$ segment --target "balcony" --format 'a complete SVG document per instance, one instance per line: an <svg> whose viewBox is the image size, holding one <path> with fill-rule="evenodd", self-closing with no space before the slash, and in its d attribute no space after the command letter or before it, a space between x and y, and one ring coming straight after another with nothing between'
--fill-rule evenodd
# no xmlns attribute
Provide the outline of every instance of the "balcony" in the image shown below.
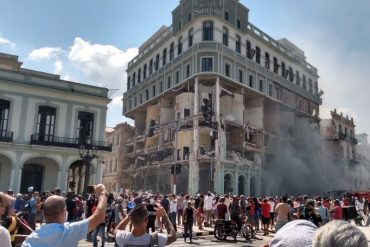
<svg viewBox="0 0 370 247"><path fill-rule="evenodd" d="M336 140L346 141L353 145L357 145L358 144L358 140L354 137L346 135L348 134L342 133L337 133L334 137L333 139Z"/></svg>
<svg viewBox="0 0 370 247"><path fill-rule="evenodd" d="M13 132L8 131L4 130L0 130L0 142L12 142L13 140Z"/></svg>
<svg viewBox="0 0 370 247"><path fill-rule="evenodd" d="M78 149L81 145L89 146L93 146L97 148L98 150L111 152L112 150L112 144L101 141L97 141L93 140L92 139L91 144L86 144L86 140L82 138L75 138L59 137L51 135L47 135L33 134L32 136L31 134L31 139L30 144L33 145L51 146L58 147L74 148Z"/></svg>

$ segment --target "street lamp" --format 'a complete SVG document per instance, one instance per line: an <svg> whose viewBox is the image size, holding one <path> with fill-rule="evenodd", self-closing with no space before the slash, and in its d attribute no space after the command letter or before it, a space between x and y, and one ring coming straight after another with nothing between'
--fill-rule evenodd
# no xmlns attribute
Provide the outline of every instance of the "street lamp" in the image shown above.
<svg viewBox="0 0 370 247"><path fill-rule="evenodd" d="M85 173L84 190L86 190L86 189L89 184L89 175L91 163L92 159L93 161L97 156L97 148L91 144L91 138L89 137L87 137L86 141L86 145L81 145L79 148L79 154L82 161L85 166Z"/></svg>

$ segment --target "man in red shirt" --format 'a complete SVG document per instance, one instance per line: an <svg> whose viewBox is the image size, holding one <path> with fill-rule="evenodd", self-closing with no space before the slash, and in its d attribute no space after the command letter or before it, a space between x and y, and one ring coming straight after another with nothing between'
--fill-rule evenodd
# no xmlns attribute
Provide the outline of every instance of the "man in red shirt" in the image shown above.
<svg viewBox="0 0 370 247"><path fill-rule="evenodd" d="M341 208L339 200L335 200L334 204L334 208L331 210L332 218L335 220L342 220L343 216L342 218L342 206Z"/></svg>
<svg viewBox="0 0 370 247"><path fill-rule="evenodd" d="M225 216L227 212L227 206L225 204L225 199L223 196L221 199L220 197L220 202L218 206L217 205L218 220L225 220Z"/></svg>
<svg viewBox="0 0 370 247"><path fill-rule="evenodd" d="M264 236L267 236L268 234L269 225L270 221L270 213L271 205L269 204L267 199L265 198L261 204L262 213L261 211L262 218L262 222L264 230Z"/></svg>

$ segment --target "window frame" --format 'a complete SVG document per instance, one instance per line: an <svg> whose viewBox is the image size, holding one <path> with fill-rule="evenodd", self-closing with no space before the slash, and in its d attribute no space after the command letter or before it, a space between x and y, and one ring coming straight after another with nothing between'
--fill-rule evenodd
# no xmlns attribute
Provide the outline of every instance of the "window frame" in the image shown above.
<svg viewBox="0 0 370 247"><path fill-rule="evenodd" d="M214 57L206 56L205 57L201 57L201 72L213 72L213 70L214 62L213 64ZM210 70L206 70L204 69L209 67L208 66L206 67L203 62L204 61L206 61L206 59L210 59L207 61L211 61L211 68Z"/></svg>

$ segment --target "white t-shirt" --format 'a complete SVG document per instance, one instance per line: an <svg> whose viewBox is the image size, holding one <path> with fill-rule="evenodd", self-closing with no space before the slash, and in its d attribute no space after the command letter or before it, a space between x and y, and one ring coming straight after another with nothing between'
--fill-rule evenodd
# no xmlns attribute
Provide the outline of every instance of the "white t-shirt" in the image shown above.
<svg viewBox="0 0 370 247"><path fill-rule="evenodd" d="M170 213L177 213L177 201L175 201L171 200L170 205Z"/></svg>
<svg viewBox="0 0 370 247"><path fill-rule="evenodd" d="M0 242L2 247L12 247L10 237L9 231L2 226L0 224Z"/></svg>
<svg viewBox="0 0 370 247"><path fill-rule="evenodd" d="M273 213L274 212L275 202L271 201L268 201L268 205L269 203L271 207L270 208L270 214L272 212Z"/></svg>
<svg viewBox="0 0 370 247"><path fill-rule="evenodd" d="M116 235L116 242L119 246L120 247L151 247L152 241L151 234L145 233L144 235L137 237L133 236L132 233L124 230L123 231L119 231ZM154 244L158 244L159 247L163 247L166 246L167 242L167 236L163 234L157 233L158 239L158 243L155 242Z"/></svg>
<svg viewBox="0 0 370 247"><path fill-rule="evenodd" d="M213 208L213 201L214 197L212 193L210 196L206 196L205 199L204 204L205 210L212 210Z"/></svg>

